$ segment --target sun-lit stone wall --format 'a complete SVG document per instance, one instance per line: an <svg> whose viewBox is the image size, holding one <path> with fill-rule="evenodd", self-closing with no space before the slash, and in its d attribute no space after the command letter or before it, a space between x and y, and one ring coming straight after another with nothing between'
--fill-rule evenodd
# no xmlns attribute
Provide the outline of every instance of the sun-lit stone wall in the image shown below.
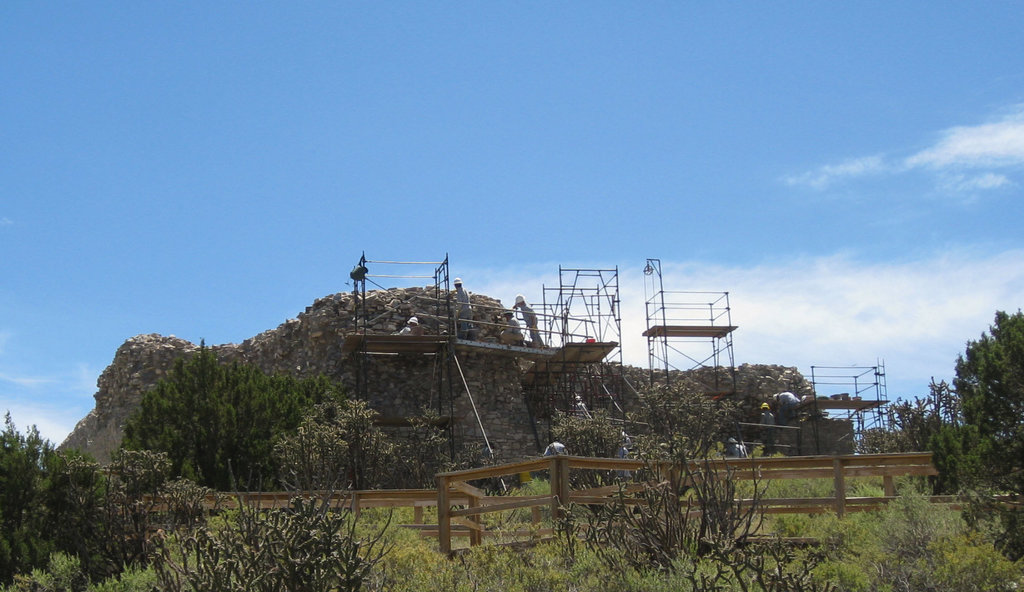
<svg viewBox="0 0 1024 592"><path fill-rule="evenodd" d="M342 352L345 338L364 328L368 334L391 334L403 327L410 316L417 316L429 334L447 334L447 317L433 288L406 288L368 292L361 307L352 293L338 293L317 300L297 317L240 343L208 346L224 363L237 362L252 364L269 373L287 373L303 379L323 374L344 385L351 395L363 394L382 418L395 419L421 415L425 407L452 418L456 443L484 450L484 433L499 460L516 460L539 453L547 443L548 426L542 419L535 423L527 408L521 383L528 362L519 357L483 349L459 351L457 364L448 370L445 355L405 354L372 356ZM98 378L95 408L79 423L61 447L81 449L105 463L120 444L125 420L138 406L144 393L165 377L177 359L197 352L199 345L175 337L150 334L131 337L117 351L112 362ZM794 367L744 364L737 369L737 400L751 408L780 390L789 390L799 395L810 394L811 386ZM497 342L502 302L483 295L471 295L480 341ZM649 370L627 366L621 369L627 380L638 389L650 382L652 374ZM642 403L629 389L624 389L622 403L628 411ZM365 382L363 388L356 388L361 365Z"/></svg>

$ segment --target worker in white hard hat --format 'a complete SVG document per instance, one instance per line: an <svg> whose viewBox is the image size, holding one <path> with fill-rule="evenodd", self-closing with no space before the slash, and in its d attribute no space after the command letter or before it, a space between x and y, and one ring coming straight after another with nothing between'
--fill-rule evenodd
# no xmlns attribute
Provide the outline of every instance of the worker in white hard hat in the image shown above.
<svg viewBox="0 0 1024 592"><path fill-rule="evenodd" d="M475 331L472 321L473 315L469 294L464 290L461 278L455 278L454 283L456 291L456 298L458 305L458 318L457 335L459 339L474 339Z"/></svg>
<svg viewBox="0 0 1024 592"><path fill-rule="evenodd" d="M417 336L421 336L425 333L423 327L420 325L417 317L414 316L409 318L405 326L400 331L396 333L398 335Z"/></svg>
<svg viewBox="0 0 1024 592"><path fill-rule="evenodd" d="M557 441L553 441L546 447L543 453L543 456L553 456L558 455L567 454L567 449L565 445Z"/></svg>
<svg viewBox="0 0 1024 592"><path fill-rule="evenodd" d="M519 309L524 323L530 332L531 343L532 347L541 348L545 346L538 327L538 321L537 316L532 308L526 303L524 295L520 294L516 296L513 309Z"/></svg>

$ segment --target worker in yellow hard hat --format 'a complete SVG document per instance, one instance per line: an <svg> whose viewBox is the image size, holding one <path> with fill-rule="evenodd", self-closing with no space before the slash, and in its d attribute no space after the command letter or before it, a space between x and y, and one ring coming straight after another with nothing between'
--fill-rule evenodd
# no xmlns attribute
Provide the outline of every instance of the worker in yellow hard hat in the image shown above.
<svg viewBox="0 0 1024 592"><path fill-rule="evenodd" d="M761 415L760 424L764 426L761 430L765 454L769 455L774 452L775 436L775 427L776 423L775 416L772 412L769 403L763 402L760 407L762 412Z"/></svg>

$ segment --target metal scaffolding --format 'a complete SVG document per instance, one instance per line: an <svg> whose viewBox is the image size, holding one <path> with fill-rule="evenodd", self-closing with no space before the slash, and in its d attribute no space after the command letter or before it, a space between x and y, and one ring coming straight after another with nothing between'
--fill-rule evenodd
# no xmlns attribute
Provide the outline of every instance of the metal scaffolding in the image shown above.
<svg viewBox="0 0 1024 592"><path fill-rule="evenodd" d="M820 453L821 447L817 421L825 417L852 421L854 430L854 437L859 439L865 430L877 427L884 427L885 417L883 409L888 402L887 397L884 362L880 360L875 366L811 366L811 381L814 391L814 398L800 405L810 413L815 443L816 453Z"/></svg>
<svg viewBox="0 0 1024 592"><path fill-rule="evenodd" d="M539 316L551 355L545 359L537 360L526 372L523 384L531 414L536 418L550 418L556 411L587 414L596 409L604 409L614 416L624 416L619 400L626 386L622 373L621 322L618 269L598 269L566 268L559 266L559 285L543 287L543 299Z"/></svg>
<svg viewBox="0 0 1024 592"><path fill-rule="evenodd" d="M559 286L543 286L543 309L547 332L552 343L558 345L575 342L621 343L621 317L619 292L618 269L586 269L564 268L559 265ZM621 349L617 348L609 355L621 362Z"/></svg>
<svg viewBox="0 0 1024 592"><path fill-rule="evenodd" d="M662 375L666 384L671 384L674 371L686 372L688 378L698 383L706 394L717 397L727 396L736 392L736 376L732 334L737 327L732 324L729 292L669 291L664 289L660 259L648 258L644 267L645 287L646 329L643 334L647 338L650 380L652 385Z"/></svg>
<svg viewBox="0 0 1024 592"><path fill-rule="evenodd" d="M450 294L448 255L441 261L406 261L368 260L364 252L349 274L353 283L354 309L354 331L346 339L343 351L358 353L356 375L356 397L366 401L369 397L369 382L367 373L371 355L418 354L434 357L435 362L435 380L437 413L442 418L447 418L445 424L452 457L455 453L453 433L454 399L453 375L454 355L455 316ZM386 279L401 284L432 287L432 294L422 300L417 316L435 333L417 337L371 334L370 330L372 322L366 304L366 284L370 283L382 290L387 290L375 280Z"/></svg>

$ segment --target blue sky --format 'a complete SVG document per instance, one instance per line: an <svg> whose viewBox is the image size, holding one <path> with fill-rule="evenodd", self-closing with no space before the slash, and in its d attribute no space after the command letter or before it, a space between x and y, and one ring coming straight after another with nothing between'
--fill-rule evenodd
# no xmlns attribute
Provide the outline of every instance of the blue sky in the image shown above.
<svg viewBox="0 0 1024 592"><path fill-rule="evenodd" d="M930 378L951 379L956 355L992 323L995 310L1018 310L1024 297L1024 41L1024 8L1016 2L449 3L261 2L12 2L0 3L0 403L21 427L32 424L58 443L93 406L96 379L124 340L139 333L160 333L215 344L241 341L294 317L319 297L349 289L347 273L364 250L370 259L418 261L448 258L469 289L509 301L520 291L536 301L545 285L557 284L557 266L620 269L625 361L647 366L642 268L648 256L663 260L666 289L730 291L737 362L813 365L870 365L885 361L890 398L924 395Z"/></svg>

